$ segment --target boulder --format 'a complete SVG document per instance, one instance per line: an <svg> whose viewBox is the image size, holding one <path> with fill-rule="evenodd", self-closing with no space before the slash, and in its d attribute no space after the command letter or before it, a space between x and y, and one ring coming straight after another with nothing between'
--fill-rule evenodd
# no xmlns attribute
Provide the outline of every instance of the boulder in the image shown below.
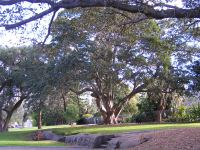
<svg viewBox="0 0 200 150"><path fill-rule="evenodd" d="M50 140L64 142L65 141L65 137L60 135L55 134L50 131L43 131L43 135L46 140Z"/></svg>
<svg viewBox="0 0 200 150"><path fill-rule="evenodd" d="M101 147L101 145L108 141L112 138L114 138L114 135L106 135L90 134L78 134L76 135L66 136L65 139L65 143L67 143L77 145L86 146L90 148L97 148Z"/></svg>
<svg viewBox="0 0 200 150"><path fill-rule="evenodd" d="M43 131L37 131L33 133L32 136L32 140L36 141L45 140L44 134Z"/></svg>
<svg viewBox="0 0 200 150"><path fill-rule="evenodd" d="M106 149L108 150L121 149L128 149L132 148L149 140L152 137L146 136L142 135L144 134L130 133L132 134L122 134L117 136L119 137L114 138L108 142Z"/></svg>

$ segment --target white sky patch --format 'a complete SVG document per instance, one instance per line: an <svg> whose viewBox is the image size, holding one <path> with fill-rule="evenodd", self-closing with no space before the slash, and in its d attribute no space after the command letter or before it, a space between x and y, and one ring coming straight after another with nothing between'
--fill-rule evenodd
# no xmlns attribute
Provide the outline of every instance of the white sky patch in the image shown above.
<svg viewBox="0 0 200 150"><path fill-rule="evenodd" d="M169 5L171 5L176 6L182 8L183 6L183 4L181 0L174 0L174 1L169 3Z"/></svg>
<svg viewBox="0 0 200 150"><path fill-rule="evenodd" d="M0 47L11 47L28 46L36 43L40 43L43 42L47 34L48 30L48 26L52 16L52 13L46 16L45 16L41 19L36 20L26 24L20 28L15 29L11 30L5 30L4 27L0 27ZM36 12L39 13L49 8L48 7L48 6L43 4L41 9L38 5L31 6L33 5L29 3L24 3L24 6L30 8L28 7L32 6L32 8L36 8ZM50 42L50 38L49 37L48 40L45 42L48 43ZM30 16L26 16L26 18L28 18L32 16L30 13ZM56 18L55 16L54 20ZM58 15L58 12L57 13Z"/></svg>
<svg viewBox="0 0 200 150"><path fill-rule="evenodd" d="M0 28L0 46L5 47L11 47L26 46L31 45L35 43L38 43L43 42L44 39L47 34L48 24L49 23L51 18L50 16L47 16L41 20L41 23L40 23L38 28L34 28L37 26L35 22L28 23L28 24L24 26L25 28L26 29L21 29L5 30L4 28Z"/></svg>
<svg viewBox="0 0 200 150"><path fill-rule="evenodd" d="M3 28L0 28L0 46L7 47L25 46L31 45L35 43L42 42L43 42L44 39L47 33L48 25L50 21L51 17L51 15L49 15L42 18L42 19L38 29L33 31L32 29L33 27L35 22L27 23L29 24L25 25L26 30L23 31L25 32L19 33L22 31L18 30L15 30L7 31ZM173 2L169 3L168 4L179 7L183 7L183 2L182 4L181 0L174 0ZM26 7L30 6L30 3L26 3L24 4ZM38 6L37 11L38 12L42 11ZM47 43L50 42L50 38L49 37ZM37 7L37 4L36 6L33 7ZM48 8L47 6L46 9Z"/></svg>

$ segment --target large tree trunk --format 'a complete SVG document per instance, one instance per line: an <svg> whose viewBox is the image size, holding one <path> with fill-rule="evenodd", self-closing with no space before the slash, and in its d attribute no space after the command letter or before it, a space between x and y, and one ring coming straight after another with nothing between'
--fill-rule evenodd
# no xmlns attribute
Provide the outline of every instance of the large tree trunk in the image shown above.
<svg viewBox="0 0 200 150"><path fill-rule="evenodd" d="M20 106L23 100L24 99L22 99L18 101L11 110L6 112L7 114L3 127L3 131L8 131L8 126L12 116L15 110L17 110Z"/></svg>
<svg viewBox="0 0 200 150"><path fill-rule="evenodd" d="M68 110L66 109L67 105L65 95L62 93L63 105L64 112L65 112Z"/></svg>
<svg viewBox="0 0 200 150"><path fill-rule="evenodd" d="M8 131L8 126L12 116L13 112L12 110L11 112L7 112L7 116L3 127L3 131Z"/></svg>
<svg viewBox="0 0 200 150"><path fill-rule="evenodd" d="M123 107L122 106L124 105L114 105L113 99L109 97L104 97L104 99L100 99L97 95L96 100L96 102L97 106L100 111L101 114L103 118L104 124L118 124L118 117L121 112L121 111Z"/></svg>
<svg viewBox="0 0 200 150"><path fill-rule="evenodd" d="M162 114L163 110L157 110L156 112L155 121L160 123L161 121L162 123Z"/></svg>
<svg viewBox="0 0 200 150"><path fill-rule="evenodd" d="M17 101L11 110L5 110L7 114L5 121L3 120L2 115L2 111L0 111L0 130L1 132L8 131L8 126L10 121L13 114L21 105L23 101L28 95L28 93L25 97L24 95L21 96L19 101Z"/></svg>
<svg viewBox="0 0 200 150"><path fill-rule="evenodd" d="M3 122L4 121L0 120L0 132L3 132Z"/></svg>
<svg viewBox="0 0 200 150"><path fill-rule="evenodd" d="M118 124L118 119L120 112L121 114L122 107L115 109L113 109L113 107L109 109L108 108L110 107L107 107L106 111L102 109L100 109L101 115L103 116L104 124Z"/></svg>
<svg viewBox="0 0 200 150"><path fill-rule="evenodd" d="M21 96L19 101L14 105L12 109L6 112L7 114L7 116L3 127L3 131L8 131L8 126L11 118L14 112L15 111L20 107L23 101L26 97L22 96Z"/></svg>
<svg viewBox="0 0 200 150"><path fill-rule="evenodd" d="M164 105L164 101L162 101L164 100L160 101L160 104L156 112L155 121L160 123L161 121L162 123L162 115L165 108Z"/></svg>
<svg viewBox="0 0 200 150"><path fill-rule="evenodd" d="M42 127L42 111L40 109L38 112L38 120L37 121L38 129L41 129Z"/></svg>
<svg viewBox="0 0 200 150"><path fill-rule="evenodd" d="M118 124L118 120L117 122L118 119L119 118L115 116L114 112L109 112L107 113L105 114L107 115L103 115L104 123L107 124Z"/></svg>
<svg viewBox="0 0 200 150"><path fill-rule="evenodd" d="M0 109L0 132L3 132L3 128L4 122L2 114L2 111Z"/></svg>
<svg viewBox="0 0 200 150"><path fill-rule="evenodd" d="M115 109L113 109L113 105L111 100L107 99L105 99L103 100L97 97L96 98L96 103L99 110L103 118L104 124L116 124L118 123L117 120L118 115L114 115L117 113L115 113Z"/></svg>

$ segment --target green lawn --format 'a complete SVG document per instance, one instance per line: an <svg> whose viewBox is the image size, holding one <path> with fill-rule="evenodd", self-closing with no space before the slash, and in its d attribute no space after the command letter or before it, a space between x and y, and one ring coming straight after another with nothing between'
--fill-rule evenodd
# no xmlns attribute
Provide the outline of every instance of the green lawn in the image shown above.
<svg viewBox="0 0 200 150"><path fill-rule="evenodd" d="M44 130L51 130L55 133L63 135L68 135L82 133L100 133L107 134L125 132L136 131L151 130L168 129L179 128L183 128L200 127L200 123L189 123L185 124L137 124L115 125L111 126L107 125L93 126L79 126L73 127L65 125L57 126L51 126L43 127ZM32 141L30 137L31 133L32 133L38 129L36 128L29 128L25 129L10 129L9 132L5 133L0 133L0 146L64 146L65 144L57 142L51 141Z"/></svg>
<svg viewBox="0 0 200 150"><path fill-rule="evenodd" d="M125 132L136 131L153 130L167 129L180 128L187 128L196 127L200 127L200 123L188 123L186 124L141 124L133 125L129 124L127 125L123 125L105 126L106 125L98 126L90 126L72 127L56 128L52 129L54 133L56 133L62 135L68 135L82 133L93 133L91 134L100 133L107 134Z"/></svg>
<svg viewBox="0 0 200 150"><path fill-rule="evenodd" d="M0 146L63 146L66 144L62 143L53 141L44 140L46 141L32 141L30 136L31 136L32 133L38 129L36 128L29 128L25 129L12 129L8 132L2 133L0 133ZM52 128L56 128L56 126L54 127L43 127L46 129ZM59 126L62 127L64 126Z"/></svg>

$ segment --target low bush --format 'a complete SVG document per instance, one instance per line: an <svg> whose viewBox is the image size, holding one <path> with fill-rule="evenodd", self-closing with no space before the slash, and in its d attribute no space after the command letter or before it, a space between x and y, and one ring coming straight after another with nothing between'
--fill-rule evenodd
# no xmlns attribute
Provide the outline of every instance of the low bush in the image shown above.
<svg viewBox="0 0 200 150"><path fill-rule="evenodd" d="M197 104L192 106L188 108L188 113L190 117L190 121L192 122L196 122L200 121L200 103Z"/></svg>
<svg viewBox="0 0 200 150"><path fill-rule="evenodd" d="M88 120L86 120L93 117L93 115L91 114L83 114L85 115L81 115L83 116L79 118L76 122L78 125L87 124L88 124Z"/></svg>

